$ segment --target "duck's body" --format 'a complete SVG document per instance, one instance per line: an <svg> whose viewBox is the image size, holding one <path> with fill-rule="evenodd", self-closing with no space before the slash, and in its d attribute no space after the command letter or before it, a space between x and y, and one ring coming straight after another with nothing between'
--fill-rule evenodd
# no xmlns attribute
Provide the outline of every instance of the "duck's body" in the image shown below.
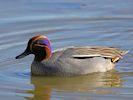
<svg viewBox="0 0 133 100"><path fill-rule="evenodd" d="M36 55L34 61L32 62L31 69L31 73L35 75L48 75L65 76L82 75L83 75L96 72L105 72L110 70L113 69L117 61L121 58L122 58L122 55L126 54L126 52L121 50L122 49L106 47L94 46L75 47L74 46L72 47L67 47L57 50L50 54L52 55L47 58L48 59L39 59L40 57ZM42 43L41 45L37 45L42 47ZM46 51L45 55L47 53ZM17 58L19 58L18 56Z"/></svg>
<svg viewBox="0 0 133 100"><path fill-rule="evenodd" d="M32 74L37 75L54 75L67 76L80 75L87 74L95 72L105 72L110 70L114 68L116 62L119 60L118 57L121 58L122 54L126 53L119 49L106 47L87 46L81 47L76 47L72 46L74 47L68 47L57 50L53 52L51 57L48 59L41 62L34 60L31 66L31 70Z"/></svg>

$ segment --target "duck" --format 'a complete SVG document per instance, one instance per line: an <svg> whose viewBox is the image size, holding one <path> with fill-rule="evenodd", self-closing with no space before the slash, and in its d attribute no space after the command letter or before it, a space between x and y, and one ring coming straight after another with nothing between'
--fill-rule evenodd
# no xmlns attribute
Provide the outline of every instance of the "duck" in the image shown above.
<svg viewBox="0 0 133 100"><path fill-rule="evenodd" d="M40 35L38 36L33 36L33 37L29 39L27 46L27 47L24 52L17 56L16 55L16 59L20 59L23 58L28 55L31 54L35 55L34 59L31 65L31 73L32 75L47 76L71 76L86 75L92 73L102 72L106 72L114 69L116 64L128 51L123 50L119 48L102 46L69 46L55 50L52 51L51 43L47 36Z"/></svg>

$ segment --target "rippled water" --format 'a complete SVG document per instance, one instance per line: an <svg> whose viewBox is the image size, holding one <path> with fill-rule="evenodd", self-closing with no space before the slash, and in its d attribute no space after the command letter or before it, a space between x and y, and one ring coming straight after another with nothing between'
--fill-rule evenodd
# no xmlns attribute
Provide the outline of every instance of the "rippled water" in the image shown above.
<svg viewBox="0 0 133 100"><path fill-rule="evenodd" d="M133 100L133 46L133 2L132 0L52 0L0 0L0 100L65 100L128 100ZM52 43L53 50L64 46L77 45L100 45L118 47L130 51L117 65L116 70L110 72L104 73L97 73L84 76L72 77L36 77L30 75L30 65L32 61L34 56L29 56L21 60L16 60L14 57L23 51L29 38L36 35L44 35L48 36Z"/></svg>

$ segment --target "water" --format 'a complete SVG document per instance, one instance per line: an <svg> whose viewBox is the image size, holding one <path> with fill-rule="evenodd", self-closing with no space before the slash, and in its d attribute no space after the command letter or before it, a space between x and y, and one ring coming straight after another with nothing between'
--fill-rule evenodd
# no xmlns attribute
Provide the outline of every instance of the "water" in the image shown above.
<svg viewBox="0 0 133 100"><path fill-rule="evenodd" d="M52 0L0 0L0 100L65 100L108 100L132 100L133 98L133 45L132 47L133 41L133 0ZM70 77L38 77L30 75L30 65L32 62L34 56L32 55L25 58L21 60L16 60L15 56L21 53L25 49L28 39L36 35L44 35L48 36L52 43L53 49L57 49L65 46L76 45L80 46L85 45L94 45L109 46L118 47L130 51L117 65L116 69L113 71L105 73L97 73L84 76Z"/></svg>

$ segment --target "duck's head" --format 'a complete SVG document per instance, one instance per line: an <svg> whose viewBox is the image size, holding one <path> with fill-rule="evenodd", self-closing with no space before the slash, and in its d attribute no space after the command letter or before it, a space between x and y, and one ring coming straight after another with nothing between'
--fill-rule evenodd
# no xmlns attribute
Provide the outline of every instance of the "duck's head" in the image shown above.
<svg viewBox="0 0 133 100"><path fill-rule="evenodd" d="M35 59L36 61L40 61L45 60L51 57L52 53L52 51L51 47L50 42L46 36L35 36L31 38L28 43L27 46L26 50L21 54L17 56L16 55L16 59L20 59L30 54L34 54L35 55Z"/></svg>

